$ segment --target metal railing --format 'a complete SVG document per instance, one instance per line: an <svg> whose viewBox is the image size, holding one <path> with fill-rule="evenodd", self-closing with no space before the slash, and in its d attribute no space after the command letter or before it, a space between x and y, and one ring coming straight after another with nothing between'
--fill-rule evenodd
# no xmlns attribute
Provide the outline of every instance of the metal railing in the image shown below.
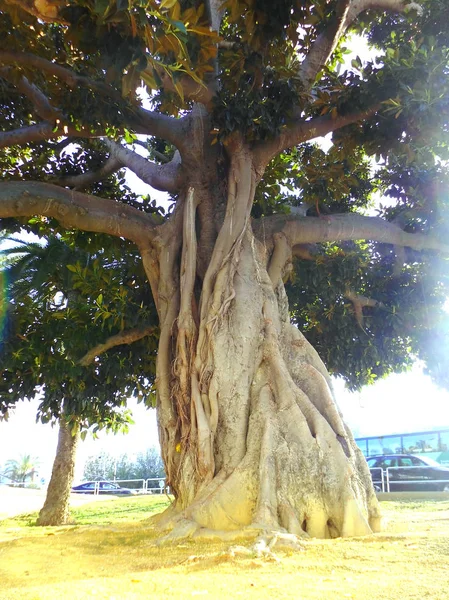
<svg viewBox="0 0 449 600"><path fill-rule="evenodd" d="M139 494L153 494L157 493L162 494L170 494L170 488L166 484L165 478L149 478L147 479L115 479L111 482L121 486L121 484L131 484L131 486L124 485L123 487L136 490ZM101 490L100 485L101 481L95 481L93 491L94 495L99 495ZM138 486L135 486L136 483L142 483ZM113 496L113 491L110 492Z"/></svg>
<svg viewBox="0 0 449 600"><path fill-rule="evenodd" d="M402 484L422 484L422 485L438 483L439 484L447 484L449 487L449 479L426 479L422 478L418 479L404 479L402 480L393 478L391 481L390 473L395 471L402 470L400 471L408 470L410 471L424 469L427 467L419 466L401 466L399 467L388 467L386 470L379 467L370 469L371 475L373 477L373 471L381 471L381 481L373 480L374 484L381 483L382 491L389 493L391 483L399 486ZM442 491L440 490L429 490L432 491Z"/></svg>
<svg viewBox="0 0 449 600"><path fill-rule="evenodd" d="M125 485L122 487L127 487L130 489L134 489L138 491L144 492L146 488L146 480L142 478L140 479L115 479L114 477L113 483L120 484L118 485L125 484L132 484L130 485ZM141 485L134 485L138 483L139 483L140 481Z"/></svg>
<svg viewBox="0 0 449 600"><path fill-rule="evenodd" d="M375 467L370 469L371 476L373 475L372 471L380 471L381 482L382 492L385 492L385 476L384 471L382 468L378 467ZM375 483L377 484L377 479Z"/></svg>
<svg viewBox="0 0 449 600"><path fill-rule="evenodd" d="M166 484L165 478L150 478L146 480L146 493L158 493L163 494L161 493L170 494L170 488ZM154 482L157 482L157 485L153 485Z"/></svg>

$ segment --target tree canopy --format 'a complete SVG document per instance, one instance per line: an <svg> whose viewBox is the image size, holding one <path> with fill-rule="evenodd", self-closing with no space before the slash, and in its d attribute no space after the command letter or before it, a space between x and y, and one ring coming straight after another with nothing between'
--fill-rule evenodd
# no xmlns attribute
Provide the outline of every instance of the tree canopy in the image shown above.
<svg viewBox="0 0 449 600"><path fill-rule="evenodd" d="M154 322L154 305L142 282L138 259L132 252L124 251L124 261L109 256L103 247L96 252L91 243L89 252L81 246L75 247L70 239L49 235L45 244L19 242L3 251L9 300L3 346L2 410L5 417L18 400L40 395L39 417L44 422L52 421L64 412L67 422L85 433L92 425L94 433L104 427L114 431L125 428L131 419L125 408L130 394L150 403L155 368L154 359L158 327L148 324ZM132 363L137 366L136 372L129 368L130 357L128 343L134 342ZM125 327L130 327L125 336L119 334Z"/></svg>
<svg viewBox="0 0 449 600"><path fill-rule="evenodd" d="M398 12L360 12L338 40L334 29L341 26L347 2L283 2L274 8L262 2L227 2L221 9L198 2L152 2L143 8L139 3L78 2L47 5L48 16L32 3L3 1L1 68L2 180L36 180L62 186L58 196L63 203L67 188L118 198L119 191L111 192L116 171L125 165L154 186L176 194L182 177L171 147L186 119L185 112L197 100L211 106L213 143L226 144L236 130L256 146L260 140L270 140L263 183L257 190L252 213L254 217L289 213L292 206L302 205L309 217L319 212L363 214L367 209L407 232L430 233L443 244L447 226L447 33L445 3L432 1L406 7L396 2ZM436 380L447 385L447 318L441 310L447 296L446 258L418 248L404 250L378 239L325 244L311 252L301 252L289 290L295 320L318 350L331 372L343 376L353 388L408 366L413 359L421 357ZM65 233L55 216L3 221L4 228L23 229L42 235ZM299 144L286 125L298 115L302 129L316 128L316 135L334 132L330 149L308 141ZM349 68L344 61L351 34L365 35L374 51L369 61L354 57ZM127 192L125 203L153 217L154 205ZM97 281L77 287L95 306L104 286ZM70 243L87 247L96 237L70 233ZM113 141L98 143L87 139L122 136L132 145L125 149ZM221 12L225 12L219 32L210 18ZM156 136L142 142L134 135L149 132ZM376 114L360 124L357 118L364 112ZM325 53L331 57L324 70L320 61ZM179 115L169 126L164 115ZM81 336L86 335L73 318L73 326ZM5 200L15 192L5 187ZM155 161L141 163L140 154ZM212 70L218 55L219 73Z"/></svg>

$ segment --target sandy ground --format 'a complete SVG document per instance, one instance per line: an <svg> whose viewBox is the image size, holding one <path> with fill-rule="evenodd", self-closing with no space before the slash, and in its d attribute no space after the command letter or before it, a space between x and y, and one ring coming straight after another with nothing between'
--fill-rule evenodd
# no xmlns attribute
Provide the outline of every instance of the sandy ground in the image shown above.
<svg viewBox="0 0 449 600"><path fill-rule="evenodd" d="M5 486L0 486L0 521L6 518L40 510L45 502L46 490L38 490L17 488L13 488ZM115 496L97 496L85 494L71 494L70 505L74 507L100 500L102 501L115 499Z"/></svg>

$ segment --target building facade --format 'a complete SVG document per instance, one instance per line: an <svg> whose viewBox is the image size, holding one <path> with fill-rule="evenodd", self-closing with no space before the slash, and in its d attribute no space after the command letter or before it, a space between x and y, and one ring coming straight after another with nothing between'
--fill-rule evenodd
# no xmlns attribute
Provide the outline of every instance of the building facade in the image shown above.
<svg viewBox="0 0 449 600"><path fill-rule="evenodd" d="M406 454L425 455L432 458L441 464L445 465L449 465L449 428L438 430L367 437L356 438L355 441L366 457L384 454Z"/></svg>

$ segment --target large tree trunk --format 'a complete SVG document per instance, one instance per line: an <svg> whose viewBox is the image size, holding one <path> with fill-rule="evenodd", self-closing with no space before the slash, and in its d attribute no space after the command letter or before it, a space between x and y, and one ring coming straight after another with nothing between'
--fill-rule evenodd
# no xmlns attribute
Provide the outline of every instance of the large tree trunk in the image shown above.
<svg viewBox="0 0 449 600"><path fill-rule="evenodd" d="M55 459L53 465L52 473L44 505L39 514L37 525L46 526L54 526L67 524L69 521L69 502L71 489L73 482L75 465L76 451L80 436L78 428L70 429L67 424L63 415L60 420L58 442Z"/></svg>
<svg viewBox="0 0 449 600"><path fill-rule="evenodd" d="M298 329L290 324L283 277L291 266L291 250L282 232L269 241L254 238L249 217L258 176L247 149L241 143L228 150L230 158L226 212L220 215L221 199L196 181L181 200L160 244L158 289L154 289L161 321L161 334L158 358L158 414L161 446L169 483L176 501L159 523L173 530L171 536L198 535L202 532L240 530L286 531L300 536L329 537L363 535L380 530L380 514L366 462L335 405L329 376L323 362ZM213 195L217 226L213 249L208 255L202 240L204 206L208 193ZM202 272L206 254L208 267Z"/></svg>

